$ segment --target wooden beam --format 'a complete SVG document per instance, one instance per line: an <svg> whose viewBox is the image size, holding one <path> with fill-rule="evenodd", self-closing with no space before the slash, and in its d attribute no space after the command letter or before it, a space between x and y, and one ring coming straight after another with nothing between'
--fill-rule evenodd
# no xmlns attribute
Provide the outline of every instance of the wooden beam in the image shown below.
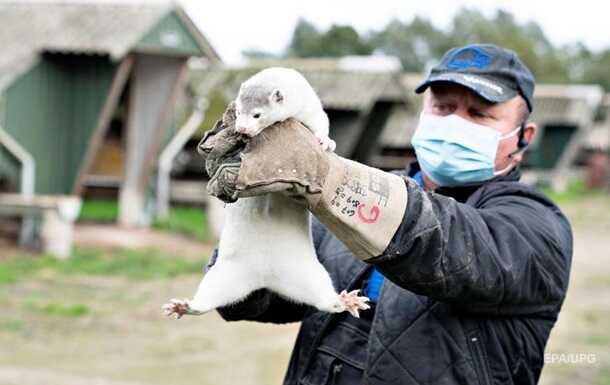
<svg viewBox="0 0 610 385"><path fill-rule="evenodd" d="M159 122L155 134L153 142L145 156L138 185L140 191L144 191L149 179L166 132L168 125L169 127L171 115L176 103L180 90L186 79L188 68L186 61L184 61L176 77L176 79L164 109L159 113Z"/></svg>
<svg viewBox="0 0 610 385"><path fill-rule="evenodd" d="M167 128L182 81L186 75L186 60L154 55L138 55L134 67L129 96L129 110L127 139L126 168L119 199L119 223L128 226L136 226L145 224L144 211L148 181Z"/></svg>
<svg viewBox="0 0 610 385"><path fill-rule="evenodd" d="M202 50L207 56L205 57L212 63L217 65L222 63L220 56L201 31L195 24L186 12L180 7L176 7L174 10L176 14L190 33L193 38L195 39L199 46Z"/></svg>
<svg viewBox="0 0 610 385"><path fill-rule="evenodd" d="M105 136L111 121L112 115L118 104L123 90L129 78L135 59L133 55L128 55L121 62L114 76L110 90L100 113L94 133L90 141L83 161L81 165L72 189L73 195L81 195L83 190L83 182L94 161L96 155L103 142Z"/></svg>

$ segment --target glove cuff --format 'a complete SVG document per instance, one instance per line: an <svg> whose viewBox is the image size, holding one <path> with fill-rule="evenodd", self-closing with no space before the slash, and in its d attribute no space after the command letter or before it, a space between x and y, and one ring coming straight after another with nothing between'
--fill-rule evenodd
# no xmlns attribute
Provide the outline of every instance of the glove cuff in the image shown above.
<svg viewBox="0 0 610 385"><path fill-rule="evenodd" d="M329 168L326 176L321 194L311 194L307 195L310 211L360 259L365 260L381 255L390 242L402 221L406 208L408 197L405 181L402 177L343 158L333 154L329 154L328 159Z"/></svg>

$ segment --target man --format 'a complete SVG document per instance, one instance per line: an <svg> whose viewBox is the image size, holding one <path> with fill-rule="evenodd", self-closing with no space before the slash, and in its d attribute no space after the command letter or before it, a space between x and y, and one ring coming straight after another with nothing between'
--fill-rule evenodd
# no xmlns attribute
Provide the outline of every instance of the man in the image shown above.
<svg viewBox="0 0 610 385"><path fill-rule="evenodd" d="M536 384L543 366L544 347L561 307L567 289L572 251L572 236L569 223L556 206L542 194L519 182L521 156L536 132L536 125L528 120L532 108L534 77L513 52L493 45L472 45L450 50L415 92L426 92L420 121L412 141L418 161L406 170L388 173L320 151L314 140L307 140L307 130L295 122L267 129L264 142L253 139L238 161L219 149L208 163L213 164L210 188L226 200L283 190L303 201L318 220L314 224L314 239L318 258L330 274L337 289L362 289L374 305L357 319L345 313L336 316L285 300L268 290L257 291L238 304L218 310L225 319L280 323L302 321L284 384ZM296 177L285 177L277 166L295 170Z"/></svg>

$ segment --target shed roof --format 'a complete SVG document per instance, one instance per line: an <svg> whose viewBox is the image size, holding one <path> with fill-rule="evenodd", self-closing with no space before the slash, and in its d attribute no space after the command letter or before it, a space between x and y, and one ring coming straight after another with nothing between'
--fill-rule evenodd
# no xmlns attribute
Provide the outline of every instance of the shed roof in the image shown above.
<svg viewBox="0 0 610 385"><path fill-rule="evenodd" d="M166 16L172 12L179 18L204 54L214 61L220 60L218 55L182 9L174 3L158 3L153 5L137 4L57 3L0 3L0 45L2 49L0 56L0 91L16 77L27 70L38 59L38 55L45 51L109 55L113 60L118 60L128 53L138 42Z"/></svg>
<svg viewBox="0 0 610 385"><path fill-rule="evenodd" d="M320 98L325 108L344 110L364 110L370 107L376 100L385 100L406 103L406 93L400 82L400 73L396 71L380 70L360 70L356 68L343 66L341 59L319 58L297 59L252 60L245 67L230 69L207 69L194 76L192 80L196 89L201 93L210 91L200 84L206 85L209 77L218 78L218 71L225 80L218 83L230 100L237 95L240 84L255 73L267 67L278 66L294 68L300 71L310 83Z"/></svg>

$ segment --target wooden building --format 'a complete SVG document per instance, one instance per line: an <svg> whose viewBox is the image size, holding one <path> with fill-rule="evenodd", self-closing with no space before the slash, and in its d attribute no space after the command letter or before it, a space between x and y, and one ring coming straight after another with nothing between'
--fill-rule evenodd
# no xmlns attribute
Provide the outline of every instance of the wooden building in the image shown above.
<svg viewBox="0 0 610 385"><path fill-rule="evenodd" d="M105 189L118 197L120 222L127 225L146 224L148 201L155 198L152 177L160 148L171 137L170 118L177 94L184 84L188 58L201 57L212 63L220 62L219 56L184 11L174 3L148 5L142 4L66 3L28 2L24 3L0 3L0 44L3 48L0 58L0 129L33 158L35 172L31 182L35 194L70 194L81 195L92 189ZM0 192L20 192L23 165L7 147L0 144Z"/></svg>

